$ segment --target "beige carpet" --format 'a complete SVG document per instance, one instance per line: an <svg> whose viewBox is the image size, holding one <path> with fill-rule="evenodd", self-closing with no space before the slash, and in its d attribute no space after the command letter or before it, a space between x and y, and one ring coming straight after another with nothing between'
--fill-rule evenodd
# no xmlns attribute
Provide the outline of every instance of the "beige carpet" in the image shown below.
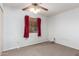
<svg viewBox="0 0 79 59"><path fill-rule="evenodd" d="M42 43L34 45L28 46L21 48L7 51L3 52L2 56L73 56L78 55L79 57L79 50L78 50L64 46L59 44L47 42L43 43Z"/></svg>

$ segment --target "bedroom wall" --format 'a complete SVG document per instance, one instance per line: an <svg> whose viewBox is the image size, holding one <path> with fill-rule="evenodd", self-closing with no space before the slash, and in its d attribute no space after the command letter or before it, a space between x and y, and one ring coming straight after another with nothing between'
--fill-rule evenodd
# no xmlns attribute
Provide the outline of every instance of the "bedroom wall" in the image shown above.
<svg viewBox="0 0 79 59"><path fill-rule="evenodd" d="M62 13L55 16L48 17L51 19L48 21L48 29L49 37L50 41L53 41L54 36L56 40L56 44L57 43L70 47L77 49L79 49L79 8L78 8L68 11Z"/></svg>
<svg viewBox="0 0 79 59"><path fill-rule="evenodd" d="M48 18L42 15L37 15L36 13L36 15L32 13L28 12L25 11L25 12L21 10L12 8L10 7L4 6L4 39L3 43L4 41L3 48L4 51L16 48L18 48L30 45L39 43L44 42L49 40L46 39L47 35L47 31L46 33L47 29L46 31L47 21L46 22L47 19ZM37 18L37 17L41 17L42 21L42 36L40 37L37 36L37 33L30 33L30 37L27 39L23 37L24 29L24 17L25 15L29 15L29 16Z"/></svg>

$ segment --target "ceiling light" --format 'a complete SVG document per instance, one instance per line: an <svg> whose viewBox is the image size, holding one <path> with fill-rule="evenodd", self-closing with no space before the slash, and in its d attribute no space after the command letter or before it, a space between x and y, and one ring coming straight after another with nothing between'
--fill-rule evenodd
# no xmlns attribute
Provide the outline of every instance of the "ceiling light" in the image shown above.
<svg viewBox="0 0 79 59"><path fill-rule="evenodd" d="M40 12L40 10L41 9L32 7L28 9L30 10L28 11L30 11L36 14Z"/></svg>
<svg viewBox="0 0 79 59"><path fill-rule="evenodd" d="M32 4L22 9L24 11L26 11L27 10L32 12L36 14L41 11L44 10L44 11L48 11L48 9L40 5L38 4L40 3L32 3Z"/></svg>

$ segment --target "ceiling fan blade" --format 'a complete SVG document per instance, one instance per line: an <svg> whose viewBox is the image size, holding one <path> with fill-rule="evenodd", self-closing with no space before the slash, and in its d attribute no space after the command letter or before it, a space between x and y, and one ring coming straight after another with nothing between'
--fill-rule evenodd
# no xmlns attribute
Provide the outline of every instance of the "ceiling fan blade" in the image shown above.
<svg viewBox="0 0 79 59"><path fill-rule="evenodd" d="M48 11L48 9L41 6L38 7L42 9L44 9L42 10Z"/></svg>
<svg viewBox="0 0 79 59"><path fill-rule="evenodd" d="M29 9L31 7L29 6L27 7L26 7L22 9L23 11Z"/></svg>

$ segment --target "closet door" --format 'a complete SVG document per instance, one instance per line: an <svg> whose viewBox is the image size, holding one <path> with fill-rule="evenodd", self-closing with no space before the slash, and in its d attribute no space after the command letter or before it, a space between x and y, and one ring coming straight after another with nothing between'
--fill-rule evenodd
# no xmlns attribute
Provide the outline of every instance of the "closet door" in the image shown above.
<svg viewBox="0 0 79 59"><path fill-rule="evenodd" d="M3 17L1 6L0 7L0 56L2 52L2 38L3 34L2 31L3 33L2 28L2 22L3 24L2 19L2 15Z"/></svg>

